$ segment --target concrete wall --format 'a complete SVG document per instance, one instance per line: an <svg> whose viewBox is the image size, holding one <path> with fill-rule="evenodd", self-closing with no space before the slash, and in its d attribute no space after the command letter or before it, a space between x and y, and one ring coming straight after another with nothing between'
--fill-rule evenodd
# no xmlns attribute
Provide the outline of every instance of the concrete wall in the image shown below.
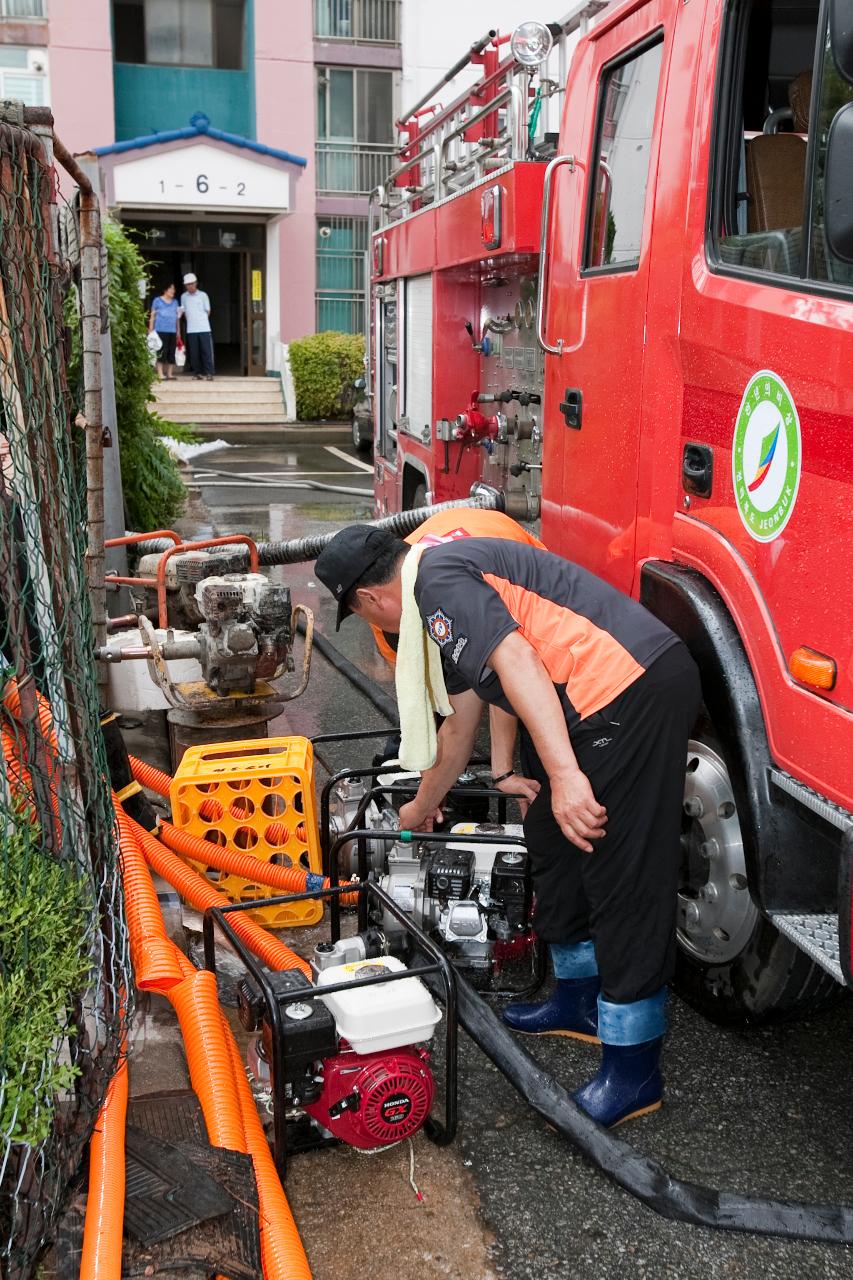
<svg viewBox="0 0 853 1280"><path fill-rule="evenodd" d="M55 117L57 133L73 154L115 141L112 59L111 0L51 0L48 6L50 70L50 104Z"/></svg>
<svg viewBox="0 0 853 1280"><path fill-rule="evenodd" d="M280 221L280 259L281 339L286 342L314 331L315 253L315 76L313 58L313 15L310 0L288 0L286 19L281 0L255 0L255 81L257 108L257 137L266 144L306 157L308 166L299 179L295 194L296 211Z"/></svg>

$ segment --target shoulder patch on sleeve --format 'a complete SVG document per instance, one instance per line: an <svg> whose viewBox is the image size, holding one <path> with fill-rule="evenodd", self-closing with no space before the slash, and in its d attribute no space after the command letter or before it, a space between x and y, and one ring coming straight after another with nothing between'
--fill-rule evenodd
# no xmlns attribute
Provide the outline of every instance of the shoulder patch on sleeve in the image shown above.
<svg viewBox="0 0 853 1280"><path fill-rule="evenodd" d="M441 646L451 643L453 639L453 620L439 607L427 617L427 625L429 633L433 640Z"/></svg>

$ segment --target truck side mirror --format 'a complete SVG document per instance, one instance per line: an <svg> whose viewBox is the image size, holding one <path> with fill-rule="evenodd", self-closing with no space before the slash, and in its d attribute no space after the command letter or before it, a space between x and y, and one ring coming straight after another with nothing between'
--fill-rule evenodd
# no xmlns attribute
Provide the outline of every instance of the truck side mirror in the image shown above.
<svg viewBox="0 0 853 1280"><path fill-rule="evenodd" d="M827 141L824 190L824 218L827 243L831 253L843 261L853 264L853 103L848 103L837 112L830 125ZM853 53L853 41L850 48Z"/></svg>
<svg viewBox="0 0 853 1280"><path fill-rule="evenodd" d="M829 0L830 41L834 60L840 73L849 83L853 83L853 7L848 0Z"/></svg>

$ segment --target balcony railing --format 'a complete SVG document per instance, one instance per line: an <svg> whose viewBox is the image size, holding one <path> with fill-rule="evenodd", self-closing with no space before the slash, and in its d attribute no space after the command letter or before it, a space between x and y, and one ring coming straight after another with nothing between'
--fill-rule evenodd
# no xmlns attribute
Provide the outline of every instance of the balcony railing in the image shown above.
<svg viewBox="0 0 853 1280"><path fill-rule="evenodd" d="M337 39L349 41L389 44L400 44L400 18L401 0L315 0L314 9L315 37L319 39Z"/></svg>
<svg viewBox="0 0 853 1280"><path fill-rule="evenodd" d="M45 18L44 0L0 0L0 18Z"/></svg>
<svg viewBox="0 0 853 1280"><path fill-rule="evenodd" d="M345 142L319 141L316 146L317 175L316 186L318 194L368 194L384 181L391 166L395 152L394 145Z"/></svg>

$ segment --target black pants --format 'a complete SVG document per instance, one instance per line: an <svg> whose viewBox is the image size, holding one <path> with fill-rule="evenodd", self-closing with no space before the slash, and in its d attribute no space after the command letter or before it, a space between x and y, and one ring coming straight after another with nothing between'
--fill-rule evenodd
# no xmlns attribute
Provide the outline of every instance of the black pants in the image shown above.
<svg viewBox="0 0 853 1280"><path fill-rule="evenodd" d="M158 363L165 364L175 364L176 341L177 337L176 333L166 333L158 331L158 335L161 340L161 349L156 358Z"/></svg>
<svg viewBox="0 0 853 1280"><path fill-rule="evenodd" d="M212 334L209 332L187 333L187 360L191 373L212 376L214 372L214 364Z"/></svg>
<svg viewBox="0 0 853 1280"><path fill-rule="evenodd" d="M606 833L587 855L566 839L552 814L549 780L526 732L522 735L522 766L541 783L541 791L527 812L524 828L532 863L536 901L534 923L537 934L547 942L574 943L593 938L604 998L621 1004L649 997L671 979L675 961L675 933L680 851L680 829L688 735L699 710L701 695L698 671L685 646L679 644L665 652L649 669L609 706L579 724L571 733L572 747L597 799L607 810Z"/></svg>

